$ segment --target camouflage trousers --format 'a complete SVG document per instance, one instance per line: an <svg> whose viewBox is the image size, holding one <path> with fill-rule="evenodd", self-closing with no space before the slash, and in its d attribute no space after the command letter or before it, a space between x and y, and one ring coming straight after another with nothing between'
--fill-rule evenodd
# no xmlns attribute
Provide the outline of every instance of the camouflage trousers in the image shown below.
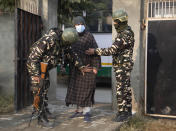
<svg viewBox="0 0 176 131"><path fill-rule="evenodd" d="M38 112L43 113L47 110L48 110L47 105L48 107L48 89L50 85L50 84L49 80L45 80L44 90L42 91L41 96L43 99L41 100L40 101L38 105L39 107L40 108L36 109L35 108L33 105L34 109L34 110L38 110ZM37 83L33 81L32 82L31 89L33 93L33 94L34 99L38 94L37 95L39 88L40 88L39 83ZM44 108L41 107L44 106Z"/></svg>
<svg viewBox="0 0 176 131"><path fill-rule="evenodd" d="M123 67L124 68L114 68L115 70L115 75L117 83L116 84L116 90L117 100L118 110L119 114L121 112L131 112L132 106L131 101L132 103L132 99L131 95L132 95L130 87L130 79L131 69L130 71L128 67L128 70Z"/></svg>

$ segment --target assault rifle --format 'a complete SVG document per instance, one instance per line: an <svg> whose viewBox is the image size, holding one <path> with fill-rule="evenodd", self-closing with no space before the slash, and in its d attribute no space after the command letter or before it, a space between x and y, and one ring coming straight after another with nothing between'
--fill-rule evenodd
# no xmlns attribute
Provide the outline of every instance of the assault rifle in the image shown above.
<svg viewBox="0 0 176 131"><path fill-rule="evenodd" d="M46 72L48 64L48 63L41 62L40 64L41 68L41 74L39 84L40 89L39 87L37 94L34 96L33 105L33 110L31 118L29 122L29 125L27 126L30 126L30 124L34 116L36 118L41 115L42 112L45 111L45 104L44 106L45 97L44 95L46 94L45 89L46 88L45 85L46 85L45 82L46 82L45 77ZM37 113L37 115L35 115L33 114Z"/></svg>

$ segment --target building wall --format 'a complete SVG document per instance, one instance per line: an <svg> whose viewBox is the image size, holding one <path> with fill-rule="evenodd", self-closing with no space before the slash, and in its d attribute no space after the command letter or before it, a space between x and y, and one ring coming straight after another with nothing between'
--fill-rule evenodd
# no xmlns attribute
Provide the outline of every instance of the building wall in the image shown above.
<svg viewBox="0 0 176 131"><path fill-rule="evenodd" d="M5 95L3 96L10 95L14 95L14 60L14 47L15 43L14 32L14 14L9 14L7 13L3 14L4 13L0 14L0 95Z"/></svg>
<svg viewBox="0 0 176 131"><path fill-rule="evenodd" d="M141 42L141 35L140 37L141 32L140 28L141 18L141 13L140 15L141 9L141 0L113 0L113 11L114 11L118 9L123 9L128 12L129 24L134 32L135 36L135 41L134 54L133 59L134 57L134 66L131 77L131 86L134 93L134 98L135 98L133 102L133 110L137 110L136 106L136 102L142 104L143 103L144 93L144 88L141 83L143 83L144 82L143 77L141 80L141 68L143 68L142 66L144 66L144 62L141 66L141 59L140 52L141 54L141 48L143 48ZM113 39L114 39L116 35L116 32L113 26ZM113 85L115 85L114 83ZM141 102L142 100L142 103Z"/></svg>

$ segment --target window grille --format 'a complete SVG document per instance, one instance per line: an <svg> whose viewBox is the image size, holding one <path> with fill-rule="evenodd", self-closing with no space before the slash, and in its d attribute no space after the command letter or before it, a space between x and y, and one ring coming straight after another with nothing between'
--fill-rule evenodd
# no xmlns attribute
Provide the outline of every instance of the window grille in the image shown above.
<svg viewBox="0 0 176 131"><path fill-rule="evenodd" d="M167 0L163 1L159 0L149 0L148 5L148 18L176 18L176 0Z"/></svg>

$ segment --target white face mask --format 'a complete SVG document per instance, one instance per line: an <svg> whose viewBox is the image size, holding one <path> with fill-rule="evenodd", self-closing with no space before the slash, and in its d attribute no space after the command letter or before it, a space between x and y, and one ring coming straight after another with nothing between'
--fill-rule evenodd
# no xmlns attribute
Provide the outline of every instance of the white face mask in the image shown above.
<svg viewBox="0 0 176 131"><path fill-rule="evenodd" d="M83 25L78 25L76 26L75 26L78 33L82 33L85 29L85 26Z"/></svg>

